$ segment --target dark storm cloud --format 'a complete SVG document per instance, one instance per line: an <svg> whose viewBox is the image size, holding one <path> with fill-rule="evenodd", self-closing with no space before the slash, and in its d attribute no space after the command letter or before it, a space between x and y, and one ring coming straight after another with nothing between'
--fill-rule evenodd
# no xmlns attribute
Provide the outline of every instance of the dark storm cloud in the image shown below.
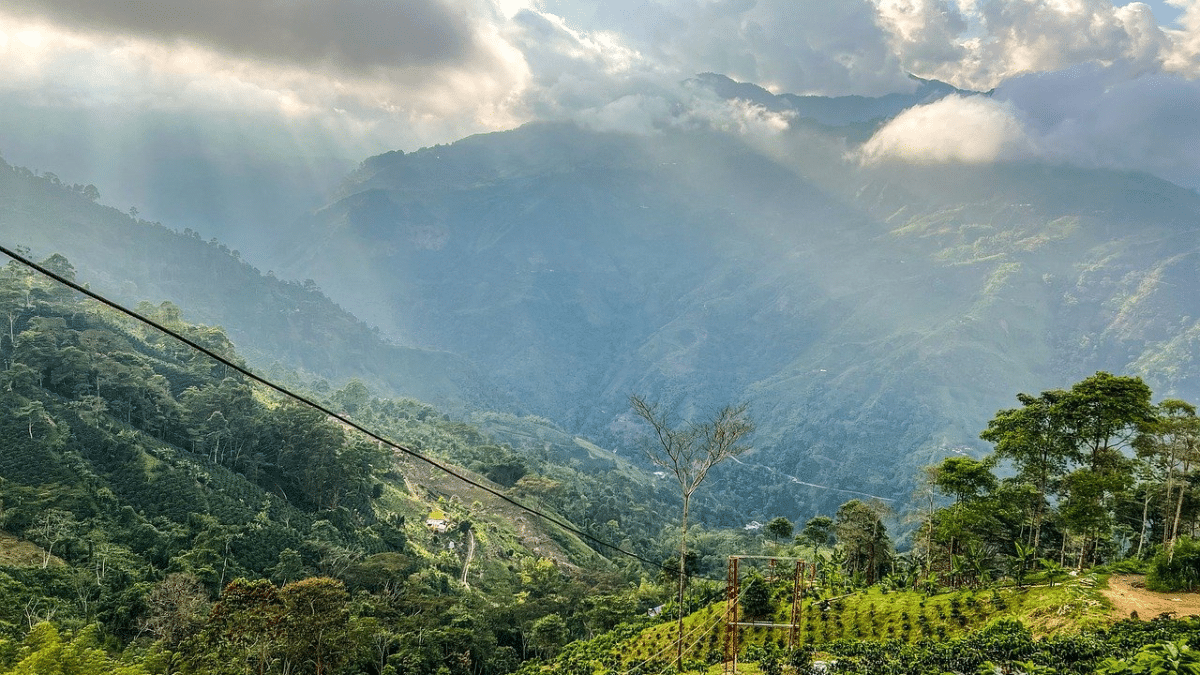
<svg viewBox="0 0 1200 675"><path fill-rule="evenodd" d="M443 0L6 0L6 11L43 17L55 23L78 29L125 34L168 42L182 40L256 59L303 66L330 65L347 72L364 73L383 68L403 68L457 64L471 59L475 48L471 16Z"/></svg>

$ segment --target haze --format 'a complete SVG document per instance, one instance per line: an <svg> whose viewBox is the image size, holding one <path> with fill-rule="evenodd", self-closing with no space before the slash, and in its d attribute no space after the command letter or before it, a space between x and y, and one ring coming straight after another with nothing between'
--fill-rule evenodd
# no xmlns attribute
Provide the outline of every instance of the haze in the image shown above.
<svg viewBox="0 0 1200 675"><path fill-rule="evenodd" d="M576 120L600 128L650 132L682 119L728 119L729 105L680 83L700 72L717 72L782 94L875 95L913 90L910 74L976 90L997 89L991 99L944 101L896 120L866 146L871 160L890 155L916 162L973 161L1032 156L1092 166L1148 171L1194 189L1200 184L1200 87L1200 1L1113 4L1105 0L746 0L698 1L361 0L279 4L262 0L140 3L73 0L11 0L0 12L0 152L12 163L54 171L65 180L97 184L108 202L254 250L270 225L286 227L364 157L393 149L410 150L537 120ZM770 123L750 125L746 133L771 133ZM971 129L968 140L939 131Z"/></svg>

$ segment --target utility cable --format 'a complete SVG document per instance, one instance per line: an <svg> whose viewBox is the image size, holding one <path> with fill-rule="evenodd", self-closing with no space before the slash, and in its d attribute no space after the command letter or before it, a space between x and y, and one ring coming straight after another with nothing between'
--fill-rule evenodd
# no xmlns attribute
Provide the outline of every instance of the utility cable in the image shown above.
<svg viewBox="0 0 1200 675"><path fill-rule="evenodd" d="M177 332L55 272L0 244L0 252L17 262L99 303L142 323L146 324L252 380L284 396L336 419L368 437L412 458L423 462L469 485L484 491L528 513L591 542L664 571L675 573L660 562L653 561L589 534L548 513L524 504L488 486L482 484L446 466L435 460L372 431L354 421L338 415L325 406L259 375ZM687 575L691 578L719 582L720 580Z"/></svg>
<svg viewBox="0 0 1200 675"><path fill-rule="evenodd" d="M710 632L730 616L727 610L716 614L715 620L710 621L707 625L702 623L695 627L680 639L686 638L689 642L683 650L685 654L692 652L699 643L699 639ZM621 675L628 675L648 665L677 646L673 641L655 653L637 663L624 669ZM747 592L747 588L742 588L734 602L740 603L743 595ZM670 671L671 666L667 666L662 672ZM690 640L698 633L700 634L695 641Z"/></svg>

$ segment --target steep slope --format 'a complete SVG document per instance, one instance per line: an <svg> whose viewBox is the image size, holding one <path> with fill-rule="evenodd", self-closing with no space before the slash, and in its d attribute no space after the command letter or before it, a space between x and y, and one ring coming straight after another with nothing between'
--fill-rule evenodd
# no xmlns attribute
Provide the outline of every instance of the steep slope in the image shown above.
<svg viewBox="0 0 1200 675"><path fill-rule="evenodd" d="M687 414L746 398L759 422L758 451L712 488L743 517L782 514L800 519L860 493L905 502L921 467L954 452L979 452L978 432L998 408L1011 406L1015 392L1064 386L1100 368L1144 375L1158 393L1194 397L1200 390L1190 358L1200 200L1195 194L1146 176L1038 165L915 167L857 165L834 134L797 128L765 147L734 135L702 130L673 130L637 137L543 123L410 153L391 153L366 161L298 239L289 273L316 278L338 298L356 292L350 308L402 339L470 357L533 411L623 451L632 446L626 396L637 391Z"/></svg>
<svg viewBox="0 0 1200 675"><path fill-rule="evenodd" d="M130 560L129 573L151 578L169 567L194 572L216 593L233 576L267 576L288 547L299 551L310 570L327 573L374 554L401 553L432 566L443 543L427 529L424 519L434 505L463 527L441 538L456 541L474 526L482 543L479 566L502 578L514 550L554 560L565 567L605 568L608 563L570 532L517 509L514 505L423 463L360 436L337 419L281 397L169 337L70 292L12 262L0 269L0 309L9 326L0 339L0 410L0 492L4 497L3 526L75 563L93 556L86 550L88 539L104 540L116 556ZM450 461L471 455L486 458L499 450L475 429L445 422L436 410L418 402L373 400L362 407L385 408L400 441ZM183 323L166 305L151 318L237 362L233 347L219 329ZM451 470L498 489L502 487L451 463ZM69 276L70 262L58 255L48 262ZM222 552L212 542L229 534ZM226 559L215 568L211 557L219 553ZM50 522L54 513L65 523Z"/></svg>
<svg viewBox="0 0 1200 675"><path fill-rule="evenodd" d="M345 395L333 388L356 377L357 397L409 395L420 410L394 409L371 417L372 426L452 462L466 462L482 473L508 461L542 482L520 487L523 495L541 500L594 533L619 541L628 535L640 553L660 558L654 536L663 525L661 514L674 512L670 496L650 475L547 420L520 414L522 407L513 397L499 392L488 375L461 357L445 351L397 346L329 300L312 282L292 283L261 273L216 241L203 242L191 232L175 233L159 224L139 220L100 205L92 187L62 185L51 173L40 177L23 168L0 165L0 221L9 247L32 247L34 259L54 253L69 254L81 282L148 315L217 323L216 334L228 334L255 371L287 383L315 389L319 395ZM474 419L485 432L496 438L495 444L450 417ZM720 504L697 504L700 513L721 512ZM429 426L446 427L449 431L429 432ZM156 305L165 298L178 304Z"/></svg>
<svg viewBox="0 0 1200 675"><path fill-rule="evenodd" d="M469 402L512 410L516 405L493 392L486 377L458 355L398 346L381 339L371 329L325 296L311 281L300 283L278 279L272 271L264 274L216 240L205 242L189 230L181 234L99 204L100 195L90 186L65 186L52 174L36 175L23 168L0 163L0 226L5 246L29 248L37 260L55 253L66 255L93 289L132 307L139 302L169 300L186 309L188 320L224 327L254 366L279 372L304 371L337 384L355 376L382 392L405 395L456 409Z"/></svg>
<svg viewBox="0 0 1200 675"><path fill-rule="evenodd" d="M14 262L0 269L0 476L0 644L5 672L65 672L59 660L83 661L78 650L61 659L55 631L79 630L89 672L159 673L157 653L169 648L172 672L292 672L288 644L311 642L312 623L329 638L318 658L350 664L349 672L394 672L389 660L418 672L509 673L536 654L525 647L546 615L563 625L557 643L608 629L662 602L662 593L646 584L636 563L626 570L590 548L554 507L575 499L574 490L598 493L595 483L567 482L571 469L530 462L514 472L512 451L421 402L368 397L358 381L330 395L324 405L344 412L335 417L280 396L240 373L236 351L220 329L183 323L169 303L151 309L154 321L225 356L221 364L159 331L100 305ZM351 416L387 423L389 435L442 460L446 472L353 431L345 421ZM70 261L56 254L44 264L68 279L74 273ZM515 494L556 520L534 515L496 493ZM136 646L117 664L105 660L99 634L108 650ZM465 460L504 481L494 483L453 460ZM655 499L643 492L633 498L652 508ZM645 540L647 529L626 530L627 536ZM13 639L29 635L25 649L17 650Z"/></svg>

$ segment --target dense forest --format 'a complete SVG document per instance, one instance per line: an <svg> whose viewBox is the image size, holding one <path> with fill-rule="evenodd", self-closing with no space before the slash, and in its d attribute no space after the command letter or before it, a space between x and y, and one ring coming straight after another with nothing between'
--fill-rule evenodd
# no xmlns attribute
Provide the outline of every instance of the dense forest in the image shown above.
<svg viewBox="0 0 1200 675"><path fill-rule="evenodd" d="M410 673L488 675L515 672L657 672L674 668L670 646L685 640L670 617L687 614L686 669L704 669L728 658L727 610L734 605L750 619L791 625L794 635L746 627L739 655L764 672L808 672L816 661L837 672L974 672L985 666L1013 672L1135 672L1166 659L1195 665L1200 625L1164 617L1145 623L1096 621L1088 589L1112 569L1147 569L1152 587L1187 590L1200 583L1200 547L1190 539L1200 518L1195 482L1200 430L1194 405L1177 399L1152 403L1152 392L1140 379L1099 373L1066 389L1018 396L1019 407L998 411L982 435L996 450L982 459L954 455L929 468L910 508L899 512L862 498L796 526L783 516L747 530L690 529L684 606L675 601L676 499L668 485L595 447L568 459L495 442L483 427L548 434L549 423L498 413L458 421L417 400L379 398L357 379L336 387L292 373L291 382L337 417L250 379L223 329L187 323L172 303L142 304L137 313L223 358L219 361L128 315L103 306L15 261L0 269L0 543L0 673ZM785 560L783 567L748 571L737 598L726 598L723 573L730 554ZM55 254L40 264L66 280L75 276L70 260ZM1032 628L1023 622L1049 607L1066 622ZM888 530L906 519L912 536L893 542ZM468 483L416 455L448 465ZM802 558L800 579L785 565Z"/></svg>
<svg viewBox="0 0 1200 675"><path fill-rule="evenodd" d="M132 647L130 672L184 669L191 672L272 672L392 672L400 663L403 672L509 672L548 642L537 621L554 615L557 641L593 634L661 603L657 586L643 586L643 571L611 564L569 532L513 513L487 494L425 473L435 471L394 456L391 449L351 431L344 422L258 387L238 372L146 326L89 301L13 262L0 279L4 316L0 478L0 515L4 536L0 625L7 637L26 640L23 653L6 641L0 659L26 673L32 658L60 639L99 660L99 647ZM432 456L455 460L474 476L546 510L576 502L563 492L567 477L586 487L584 472L564 467L540 475L537 458L526 460L419 402L371 399L361 383L354 382L325 396L327 403ZM221 329L184 324L176 307L166 303L138 307L142 314L237 364L241 363ZM591 523L619 498L611 489L592 491ZM632 506L604 521L617 536L624 515L635 528L641 510ZM42 264L66 278L74 276L69 260L55 255Z"/></svg>

